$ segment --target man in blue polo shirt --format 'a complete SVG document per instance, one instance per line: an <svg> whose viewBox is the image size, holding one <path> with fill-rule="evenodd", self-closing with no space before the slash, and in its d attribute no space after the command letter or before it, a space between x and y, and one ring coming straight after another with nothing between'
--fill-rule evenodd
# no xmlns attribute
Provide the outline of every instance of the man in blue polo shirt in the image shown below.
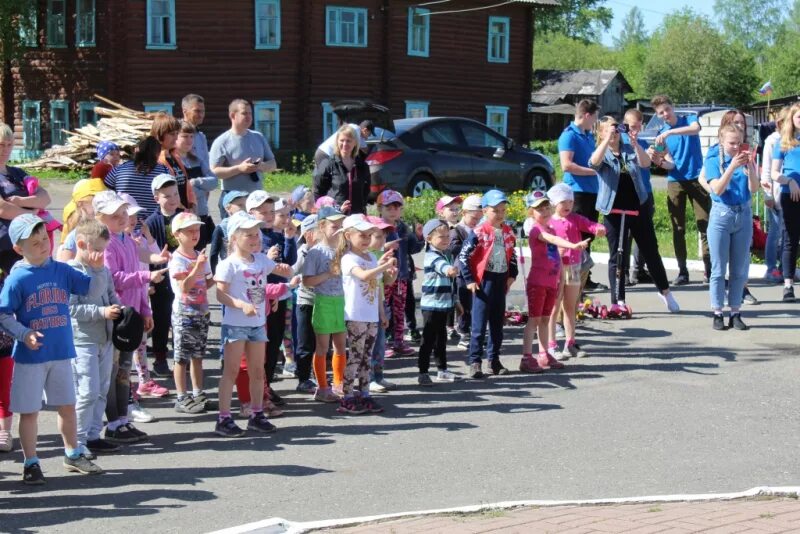
<svg viewBox="0 0 800 534"><path fill-rule="evenodd" d="M564 182L570 186L574 194L574 206L573 211L596 222L598 218L598 212L596 206L599 185L596 171L589 166L589 159L595 148L595 141L592 129L597 121L598 111L598 104L592 100L582 99L576 106L575 120L561 133L558 142L558 147ZM585 286L587 290L608 289L588 278ZM593 234L583 234L583 238L591 238Z"/></svg>
<svg viewBox="0 0 800 534"><path fill-rule="evenodd" d="M699 136L701 127L695 115L676 116L670 97L661 95L653 98L651 103L656 113L665 123L656 139L650 153L656 155L652 162L668 171L668 205L673 231L673 242L679 273L672 285L685 285L689 283L685 234L685 214L687 199L692 203L698 229L701 234L701 238L704 266L704 283L709 280L711 263L706 233L711 202L709 194L697 180L704 165Z"/></svg>

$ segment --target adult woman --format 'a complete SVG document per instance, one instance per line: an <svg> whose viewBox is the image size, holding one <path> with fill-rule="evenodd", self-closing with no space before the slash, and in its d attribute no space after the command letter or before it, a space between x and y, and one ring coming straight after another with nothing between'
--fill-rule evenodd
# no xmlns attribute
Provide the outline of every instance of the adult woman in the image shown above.
<svg viewBox="0 0 800 534"><path fill-rule="evenodd" d="M680 309L669 289L669 284L659 252L652 219L643 213L648 194L642 179L641 169L649 167L651 162L649 156L638 142L638 133L633 131L628 132L629 143L621 143L618 121L614 117L606 116L599 121L599 142L589 161L591 167L598 171L599 189L596 208L603 215L610 252L608 269L612 298L612 306L625 306L625 285L618 282L617 265L619 261L628 262L630 243L628 232L636 240L644 256L647 267L659 292L660 297L670 311L676 314ZM622 235L622 211L638 213L626 214L624 231L626 235ZM620 238L624 244L623 257L619 257L618 247Z"/></svg>
<svg viewBox="0 0 800 534"><path fill-rule="evenodd" d="M142 221L158 208L151 187L152 181L157 175L169 173L169 168L157 162L162 148L156 137L148 136L137 145L133 160L121 164L110 171L104 180L105 186L119 193L129 193L143 209L138 215Z"/></svg>
<svg viewBox="0 0 800 534"><path fill-rule="evenodd" d="M160 143L161 149L158 159L159 163L165 166L176 179L182 207L191 210L196 206L196 200L193 189L189 184L188 173L180 156L176 150L176 142L181 129L180 121L176 118L160 111L155 117L151 129L150 136L155 138Z"/></svg>
<svg viewBox="0 0 800 534"><path fill-rule="evenodd" d="M776 144L773 155L772 172L774 181L781 185L780 205L782 206L784 225L782 264L784 283L783 302L793 302L795 298L793 284L798 254L798 246L800 242L800 104L794 104L790 109L782 127L780 143Z"/></svg>
<svg viewBox="0 0 800 534"><path fill-rule="evenodd" d="M359 142L353 129L348 125L344 125L336 132L336 151L332 158L322 161L316 168L314 174L314 199L327 195L333 197L343 213L351 214L366 213L366 205L370 190L371 178L369 168L359 151Z"/></svg>
<svg viewBox="0 0 800 534"><path fill-rule="evenodd" d="M708 238L712 264L710 283L711 306L714 314L712 327L716 330L725 330L722 311L725 288L725 274L727 269L730 273L728 300L730 311L729 327L744 331L748 328L741 319L739 309L749 268L752 227L751 193L759 188L759 180L750 152L741 150L744 138L744 131L732 121L719 128L719 146L710 149L704 163L705 176L709 186L712 200L708 229Z"/></svg>

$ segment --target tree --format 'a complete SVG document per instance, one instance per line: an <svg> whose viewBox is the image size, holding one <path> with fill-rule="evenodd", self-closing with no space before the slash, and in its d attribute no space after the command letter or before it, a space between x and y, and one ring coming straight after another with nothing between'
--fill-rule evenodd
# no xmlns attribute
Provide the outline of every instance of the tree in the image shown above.
<svg viewBox="0 0 800 534"><path fill-rule="evenodd" d="M715 0L714 9L726 38L730 41L737 42L753 52L760 61L764 59L764 52L774 43L782 28L782 22L789 8L787 0Z"/></svg>
<svg viewBox="0 0 800 534"><path fill-rule="evenodd" d="M23 18L36 10L37 2L34 0L0 0L0 64L4 64L11 59L16 58L22 52L20 33L20 22Z"/></svg>
<svg viewBox="0 0 800 534"><path fill-rule="evenodd" d="M645 29L644 19L640 9L634 6L626 15L622 22L622 29L618 38L614 38L614 43L617 48L622 49L630 45L643 45L648 39L647 33Z"/></svg>
<svg viewBox="0 0 800 534"><path fill-rule="evenodd" d="M604 6L605 0L560 0L560 7L537 10L535 25L536 33L556 33L579 39L585 42L598 42L600 34L610 28L613 17L611 9Z"/></svg>
<svg viewBox="0 0 800 534"><path fill-rule="evenodd" d="M750 103L758 83L753 57L740 42L728 42L707 18L687 9L669 16L653 37L644 65L644 92L648 94L668 94L675 102L689 102L706 103L715 102L742 105Z"/></svg>
<svg viewBox="0 0 800 534"><path fill-rule="evenodd" d="M567 70L590 69L614 69L617 62L614 51L598 43L587 43L581 40L558 33L549 33L537 37L534 48L534 66L538 69L556 69Z"/></svg>

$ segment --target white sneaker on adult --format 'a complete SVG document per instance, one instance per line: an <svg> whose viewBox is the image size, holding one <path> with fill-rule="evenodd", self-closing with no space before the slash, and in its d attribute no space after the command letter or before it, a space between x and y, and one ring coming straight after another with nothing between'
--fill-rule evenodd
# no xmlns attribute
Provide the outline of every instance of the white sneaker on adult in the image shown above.
<svg viewBox="0 0 800 534"><path fill-rule="evenodd" d="M138 423L149 423L155 421L155 417L148 411L142 407L137 403L129 404L128 411L128 415L131 421Z"/></svg>
<svg viewBox="0 0 800 534"><path fill-rule="evenodd" d="M372 381L369 385L369 392L372 393L383 393L387 392L387 388L386 388L381 384L377 381Z"/></svg>
<svg viewBox="0 0 800 534"><path fill-rule="evenodd" d="M680 311L680 307L670 290L666 295L659 292L658 296L667 307L670 313L677 313Z"/></svg>

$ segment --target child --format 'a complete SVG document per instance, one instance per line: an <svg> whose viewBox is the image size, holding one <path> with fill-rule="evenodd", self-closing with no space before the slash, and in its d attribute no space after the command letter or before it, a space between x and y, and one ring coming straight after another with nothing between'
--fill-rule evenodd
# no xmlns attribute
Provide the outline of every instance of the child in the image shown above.
<svg viewBox="0 0 800 534"><path fill-rule="evenodd" d="M224 259L227 255L228 244L227 223L228 218L235 213L246 209L246 200L248 196L248 192L233 190L225 193L222 202L228 216L215 228L212 235L209 254L212 271L215 271L219 260Z"/></svg>
<svg viewBox="0 0 800 534"><path fill-rule="evenodd" d="M310 378L315 349L315 335L312 323L312 317L314 302L314 290L302 284L298 288L295 310L297 319L297 342L294 354L297 366L296 375L298 380L297 391L301 393L314 394L316 390L316 385ZM292 269L297 273L304 272L305 261L308 253L317 243L317 214L309 214L301 222L301 244L297 251L298 258Z"/></svg>
<svg viewBox="0 0 800 534"><path fill-rule="evenodd" d="M379 262L368 250L371 240L371 235L377 228L364 217L363 213L347 216L343 223L343 232L336 250L333 268L341 273L343 286L346 328L349 351L343 384L343 396L337 411L346 414L379 413L384 410L369 394L369 363L379 324L384 325L386 321L379 297L383 273L394 266L394 260L390 252L384 254Z"/></svg>
<svg viewBox="0 0 800 534"><path fill-rule="evenodd" d="M217 177L211 171L206 161L196 156L192 150L197 129L193 124L185 120L180 120L180 129L174 148L184 165L190 185L194 193L196 204L194 212L203 223L200 239L196 246L197 250L203 250L211 241L211 237L215 228L214 223L209 213L208 202L210 192L215 190L219 184Z"/></svg>
<svg viewBox="0 0 800 534"><path fill-rule="evenodd" d="M332 362L334 387L341 393L346 360L345 352L346 330L344 318L344 300L341 274L334 265L335 248L338 244L338 233L345 217L340 211L328 206L320 209L317 215L318 227L317 236L319 240L308 252L302 272L302 284L314 291L314 300L311 320L315 338L315 351L313 359L313 368L318 386L313 399L322 402L340 402L340 397L329 387L326 372L326 362L328 350L332 340L333 348L333 357Z"/></svg>
<svg viewBox="0 0 800 534"><path fill-rule="evenodd" d="M449 250L449 244L456 238L456 227L459 222L459 217L463 200L460 196L453 197L449 196L444 196L437 201L436 208L437 218L446 222L450 231L450 236L451 240L448 243ZM461 336L456 332L455 325L455 310L454 306L447 318L447 332L448 338L455 339L460 339Z"/></svg>
<svg viewBox="0 0 800 534"><path fill-rule="evenodd" d="M153 212L145 221L151 234L155 240L159 248L165 247L170 252L174 251L179 244L171 231L171 222L174 216L180 212L181 199L176 178L169 174L160 174L153 179L151 189L159 209ZM153 313L154 327L152 334L152 349L155 359L152 372L157 376L162 377L170 376L170 372L167 360L167 345L170 328L170 317L174 296L168 280L165 279L154 285L155 292L150 296L151 308Z"/></svg>
<svg viewBox="0 0 800 534"><path fill-rule="evenodd" d="M4 332L0 330L0 452L11 452L13 449L13 413L10 408L10 401L11 385L14 365L14 361L12 357L12 351L14 343L14 339ZM2 287L6 278L6 274L0 271L0 292L2 292Z"/></svg>
<svg viewBox="0 0 800 534"><path fill-rule="evenodd" d="M427 244L424 262L424 279L422 285L421 307L425 325L422 336L422 343L419 351L418 364L419 371L418 384L429 387L432 383L429 373L431 351L435 351L438 372L434 380L438 382L454 382L458 377L447 369L446 348L448 338L446 324L454 306L453 291L453 280L458 272L448 251L451 240L451 231L447 221L439 219L431 219L423 226L423 236Z"/></svg>
<svg viewBox="0 0 800 534"><path fill-rule="evenodd" d="M99 179L102 181L113 168L120 164L121 160L121 152L119 146L110 141L101 141L97 146L96 150L97 154L97 161L93 167L90 175L92 179Z"/></svg>
<svg viewBox="0 0 800 534"><path fill-rule="evenodd" d="M410 266L410 255L418 253L422 248L422 244L418 241L416 236L401 219L404 205L403 197L397 191L385 190L378 196L377 201L380 217L389 224L394 226L397 231L389 237L390 241L399 240L399 245L396 255L398 266L398 276L396 282L386 290L386 300L391 310L390 322L391 330L389 338L392 342L392 348L386 351L387 358L394 355L407 356L414 354L414 350L403 338L405 327L405 313L407 294L413 278L413 272Z"/></svg>
<svg viewBox="0 0 800 534"><path fill-rule="evenodd" d="M122 198L112 191L105 191L95 196L93 204L97 220L109 230L110 238L104 257L104 262L111 274L120 303L124 306L130 306L142 316L146 333L153 329L152 312L148 303L148 290L150 282L157 283L164 279L166 269L151 271L141 269L139 263L144 254L140 252L139 247L132 237L124 232L129 220L129 205ZM105 440L115 443L130 443L147 439L147 434L140 431L128 421L128 400L130 392L130 374L133 352L115 351L112 378L106 405L106 418L108 422L104 436ZM167 251L162 251L161 263L166 263L168 255Z"/></svg>
<svg viewBox="0 0 800 534"><path fill-rule="evenodd" d="M120 317L122 311L114 286L111 274L104 264L104 253L110 238L108 229L95 220L87 220L79 224L75 230L78 253L68 264L91 278L90 290L85 296L71 295L70 300L70 310L76 355L72 363L76 398L77 440L87 456L97 454L118 451L119 446L100 438L113 364L113 353L112 336L113 321Z"/></svg>
<svg viewBox="0 0 800 534"><path fill-rule="evenodd" d="M80 179L73 187L71 201L64 207L63 214L64 222L61 232L61 245L57 254L57 260L66 262L74 258L77 250L75 242L75 236L73 231L80 222L94 219L94 211L92 205L92 200L96 194L107 189L101 180L93 179Z"/></svg>
<svg viewBox="0 0 800 534"><path fill-rule="evenodd" d="M316 211L314 203L313 193L311 189L304 185L298 185L293 191L291 195L292 213L293 217L301 221L307 216Z"/></svg>
<svg viewBox="0 0 800 534"><path fill-rule="evenodd" d="M518 273L514 234L512 229L504 223L508 201L506 195L498 190L491 190L483 195L481 203L485 219L484 223L476 226L463 246L459 259L459 268L469 290L473 295L471 334L469 350L470 377L474 379L483 378L482 365L483 346L488 322L489 328L488 358L494 375L507 374L507 369L500 363L499 354L503 338L503 315L506 305L506 294L516 278Z"/></svg>
<svg viewBox="0 0 800 534"><path fill-rule="evenodd" d="M548 352L557 348L555 335L557 319L563 304L563 320L566 340L562 351L555 356L560 360L566 360L572 357L584 357L589 356L576 344L575 335L577 305L580 294L582 257L579 251L560 248L562 261L561 282L549 323L549 338ZM598 237L605 237L605 228L602 224L594 223L587 218L572 211L574 203L574 194L568 184L560 183L552 187L547 193L551 206L555 206L550 222L554 235L572 243L580 242L582 233L592 234ZM529 215L533 216L533 209L529 207ZM535 197L530 201L538 201Z"/></svg>
<svg viewBox="0 0 800 534"><path fill-rule="evenodd" d="M551 206L547 196L541 191L534 191L528 196L527 203L530 215L534 222L528 233L531 252L531 270L526 285L526 292L528 303L528 320L523 337L523 356L519 368L521 372L534 373L542 373L544 368L559 369L564 368L564 364L555 359L548 351L549 320L554 307L559 289L562 261L557 247L573 250L582 250L587 248L589 240L572 243L555 235L553 229L548 225L551 215ZM534 359L530 353L534 329L538 333L539 351L538 358ZM579 270L575 275L580 283Z"/></svg>
<svg viewBox="0 0 800 534"><path fill-rule="evenodd" d="M51 245L51 253L55 242L54 237L54 232L62 229L63 225L58 220L54 218L48 210L44 209L38 209L36 215L45 221L45 225ZM28 202L38 203L36 198L36 194L39 189L39 179L33 176L26 176L23 180L24 185L28 193L28 197L25 197L22 201L17 203L18 206L27 208L29 207L33 208L36 205L31 206Z"/></svg>
<svg viewBox="0 0 800 534"><path fill-rule="evenodd" d="M43 220L32 214L21 214L12 220L8 229L10 239L15 251L23 257L9 273L0 296L0 325L16 339L13 354L15 365L11 391L10 408L20 414L19 432L24 458L23 483L37 486L45 482L37 456L38 414L42 406L43 393L48 405L56 407L58 414L58 423L65 449L63 464L67 470L88 474L102 473L102 469L87 459L77 440L75 394L70 361L76 356L69 317L68 299L70 294L87 294L92 279L65 264L50 259L50 244Z"/></svg>
<svg viewBox="0 0 800 534"><path fill-rule="evenodd" d="M326 195L318 198L314 204L316 211L320 210L324 207L333 207L338 209L336 205L336 202L334 198Z"/></svg>
<svg viewBox="0 0 800 534"><path fill-rule="evenodd" d="M268 333L267 353L268 357L267 376L272 378L276 373L276 367L280 358L281 348L283 348L284 363L280 371L280 376L294 378L295 365L291 342L292 300L292 293L288 292L279 298L275 314L267 323ZM277 246L281 253L276 261L293 265L297 260L297 243L295 239L298 227L291 222L290 207L284 199L278 199L275 204L275 214L272 229L267 232L270 242ZM271 275L267 280L271 283L276 284L289 282L281 277ZM289 343L285 342L287 333L289 334ZM273 391L270 396L279 398ZM284 322L281 325L281 316Z"/></svg>
<svg viewBox="0 0 800 534"><path fill-rule="evenodd" d="M379 325L370 363L370 384L369 389L371 393L384 393L397 387L395 384L385 379L384 374L384 367L386 348L386 331L388 324ZM390 225L378 216L368 216L367 220L377 227L372 236L369 250L379 261L386 250L393 250L397 249L397 243L387 246L387 235L395 231L394 227ZM384 312L384 316L388 318L388 310L386 304L385 289L393 284L396 277L396 268L391 268L384 273L383 282L379 287L381 302Z"/></svg>
<svg viewBox="0 0 800 534"><path fill-rule="evenodd" d="M463 200L461 221L454 227L451 243L449 250L451 256L457 262L462 248L470 233L476 227L483 216L480 195L470 195ZM469 349L469 344L471 321L472 293L466 287L466 283L460 272L456 278L456 285L458 300L456 308L460 308L457 321L456 330L460 337L458 344L460 348Z"/></svg>
<svg viewBox="0 0 800 534"><path fill-rule="evenodd" d="M169 263L170 281L173 293L178 297L173 301L172 313L174 360L173 370L177 396L174 409L180 413L196 414L205 410L207 398L203 390L203 373L202 360L206 353L210 316L207 295L207 288L212 285L212 275L205 253L195 251L200 238L202 222L198 216L185 212L176 215L171 222L171 230L179 244ZM191 395L186 393L186 366L190 368L192 387Z"/></svg>
<svg viewBox="0 0 800 534"><path fill-rule="evenodd" d="M291 268L285 265L278 265L261 253L260 221L241 211L231 216L228 225L231 254L220 262L214 277L217 287L217 299L224 307L221 338L224 344L223 355L224 361L222 377L219 384L219 414L214 433L223 437L238 437L244 434L232 418L230 409L233 386L237 376L242 352L246 354L252 404L247 429L259 432L273 432L277 429L268 420L263 411L265 343L267 339L265 328L266 304L265 284L267 275L274 271L291 276Z"/></svg>

